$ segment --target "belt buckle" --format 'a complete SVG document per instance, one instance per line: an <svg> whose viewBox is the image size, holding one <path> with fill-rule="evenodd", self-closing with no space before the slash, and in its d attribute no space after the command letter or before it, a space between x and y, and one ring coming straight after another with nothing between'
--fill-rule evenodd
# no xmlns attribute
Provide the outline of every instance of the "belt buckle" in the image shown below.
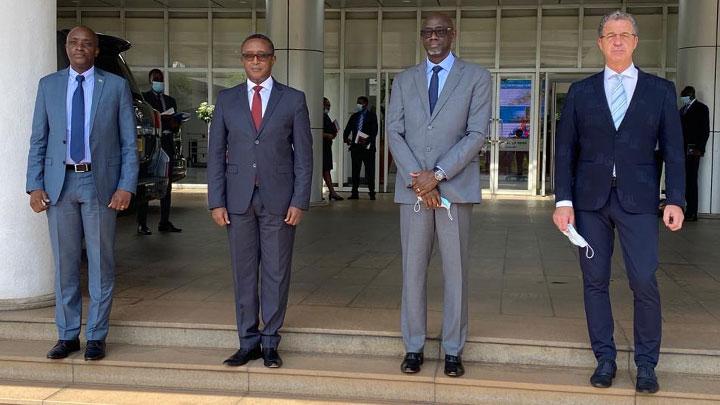
<svg viewBox="0 0 720 405"><path fill-rule="evenodd" d="M83 173L88 171L87 169L87 165L86 163L83 163L79 164L75 164L74 167L74 172L77 173Z"/></svg>

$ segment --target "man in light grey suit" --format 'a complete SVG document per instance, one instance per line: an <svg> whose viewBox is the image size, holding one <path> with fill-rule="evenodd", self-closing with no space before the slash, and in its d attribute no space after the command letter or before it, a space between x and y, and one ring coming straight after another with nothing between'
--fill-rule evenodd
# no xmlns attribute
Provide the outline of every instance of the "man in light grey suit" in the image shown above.
<svg viewBox="0 0 720 405"><path fill-rule="evenodd" d="M407 353L400 369L406 373L420 372L426 333L426 272L432 251L434 238L437 231L443 265L444 291L444 316L442 330L442 346L445 353L445 375L458 377L464 374L461 357L467 333L467 296L468 244L473 204L481 201L478 155L487 134L491 105L491 76L487 70L454 57L451 50L455 34L452 20L447 15L432 13L425 19L420 34L427 53L427 60L399 74L393 82L387 122L390 149L398 169L395 190L395 202L400 204L401 237L403 256L403 285L401 315L401 328ZM449 210L440 207L443 199L451 203Z"/></svg>
<svg viewBox="0 0 720 405"><path fill-rule="evenodd" d="M248 82L219 92L210 131L208 162L208 197L213 219L219 226L226 226L228 230L235 291L237 324L241 348L223 363L230 366L241 366L249 361L263 357L265 367L279 367L283 364L277 350L280 339L279 330L283 323L287 304L292 254L295 230L309 204L313 159L309 116L304 93L279 83L272 78L271 71L275 60L273 44L269 38L260 34L254 34L245 39L241 47L242 59ZM264 328L259 330L259 312L262 313ZM258 277L262 288L258 298Z"/></svg>
<svg viewBox="0 0 720 405"><path fill-rule="evenodd" d="M108 319L111 308L114 279L114 246L116 213L127 208L137 183L138 165L134 116L130 89L126 79L93 67L94 61L99 52L97 35L90 29L80 25L69 32L65 46L71 67L43 77L39 82L33 121L27 171L26 190L30 195L30 205L35 212L47 211L56 272L56 323L60 339L46 357L59 360L80 349L79 336L81 325L82 298L80 288L80 271L83 236L87 252L90 303L86 330L87 346L84 356L86 360L97 360L105 357L105 341L108 331Z"/></svg>

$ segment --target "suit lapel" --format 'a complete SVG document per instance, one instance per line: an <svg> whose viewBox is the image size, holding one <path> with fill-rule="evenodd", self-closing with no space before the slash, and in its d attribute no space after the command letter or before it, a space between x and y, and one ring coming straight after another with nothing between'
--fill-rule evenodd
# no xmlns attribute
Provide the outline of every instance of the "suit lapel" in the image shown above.
<svg viewBox="0 0 720 405"><path fill-rule="evenodd" d="M67 95L69 76L69 72L68 68L56 72L57 74L54 84L54 94L57 94L62 101L59 106L61 112L60 117L61 123L62 133L66 133L68 123L67 122Z"/></svg>
<svg viewBox="0 0 720 405"><path fill-rule="evenodd" d="M426 74L426 65L427 61L417 65L417 70L415 74L415 82L416 86L420 99L420 101L427 118L430 118L428 86Z"/></svg>
<svg viewBox="0 0 720 405"><path fill-rule="evenodd" d="M622 127L625 123L632 115L638 104L641 103L644 98L644 93L646 89L647 79L646 74L639 69L638 70L638 78L635 90L631 99L629 105L622 122L621 121L620 127Z"/></svg>
<svg viewBox="0 0 720 405"><path fill-rule="evenodd" d="M447 101L454 90L460 82L464 65L460 59L456 58L445 82L437 103L434 109L431 118L431 122L436 117ZM429 100L428 102L428 110L429 108Z"/></svg>
<svg viewBox="0 0 720 405"><path fill-rule="evenodd" d="M615 126L613 121L611 112L607 100L607 96L605 92L604 83L604 72L599 72L601 73L597 74L594 80L593 85L598 100L600 100L600 104L603 110L603 115L606 119L606 123L615 131Z"/></svg>
<svg viewBox="0 0 720 405"><path fill-rule="evenodd" d="M93 95L90 114L90 123L89 127L90 139L92 139L93 127L101 94L104 86L105 78L104 72L96 67L94 74L94 84Z"/></svg>
<svg viewBox="0 0 720 405"><path fill-rule="evenodd" d="M257 131L255 127L254 123L252 119L250 108L248 100L248 96L247 83L245 82L238 87L239 107L242 118L243 116L243 121L251 130L253 135L257 137Z"/></svg>
<svg viewBox="0 0 720 405"><path fill-rule="evenodd" d="M257 136L258 137L262 134L263 130L270 119L275 109L283 95L284 90L284 86L275 80L273 80L273 86L270 94L270 98L266 107L266 111L263 115L261 126L258 131Z"/></svg>

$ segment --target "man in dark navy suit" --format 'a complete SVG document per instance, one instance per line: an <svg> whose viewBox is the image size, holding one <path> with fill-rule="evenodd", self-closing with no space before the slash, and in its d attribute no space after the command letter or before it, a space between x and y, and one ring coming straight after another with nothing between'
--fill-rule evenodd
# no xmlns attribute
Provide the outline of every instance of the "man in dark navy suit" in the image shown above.
<svg viewBox="0 0 720 405"><path fill-rule="evenodd" d="M663 223L673 232L682 227L685 184L683 139L674 86L671 82L643 72L634 66L632 56L638 42L637 22L632 15L617 10L603 17L599 27L597 43L604 55L606 67L604 71L571 85L561 117L556 146L556 209L552 220L562 232L572 223L594 250L594 256L581 249L580 262L583 275L585 309L591 343L598 365L590 381L594 387L609 388L616 373L616 349L613 337L614 325L609 296L609 288L615 228L619 235L630 285L634 295L634 321L635 361L637 368L636 390L640 392L655 393L659 388L654 370L658 362L661 339L661 314L659 293L655 274L658 266L658 226L656 212L659 203L657 165L654 155L657 144L665 164L667 205L664 210Z"/></svg>
<svg viewBox="0 0 720 405"><path fill-rule="evenodd" d="M693 222L697 220L698 206L698 174L701 157L704 156L707 142L709 138L709 109L705 104L696 99L695 90L693 86L686 86L681 93L681 99L684 105L680 110L686 158L686 195L687 205L685 213L685 220Z"/></svg>

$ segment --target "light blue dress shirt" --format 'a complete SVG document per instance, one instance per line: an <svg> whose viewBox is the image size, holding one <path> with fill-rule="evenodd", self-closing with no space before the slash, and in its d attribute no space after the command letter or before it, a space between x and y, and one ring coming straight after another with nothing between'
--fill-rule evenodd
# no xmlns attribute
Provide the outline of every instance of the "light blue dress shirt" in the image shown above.
<svg viewBox="0 0 720 405"><path fill-rule="evenodd" d="M85 78L83 83L84 99L84 135L85 157L81 162L75 162L71 157L71 136L72 114L72 101L73 95L78 85L76 78L79 74L70 67L69 70L67 91L66 98L67 123L66 132L67 145L66 152L66 164L87 163L91 163L90 140L90 119L94 87L94 75L95 71L93 66L82 74Z"/></svg>
<svg viewBox="0 0 720 405"><path fill-rule="evenodd" d="M453 66L455 61L455 58L451 51L445 59L438 64L434 64L428 59L426 59L426 74L428 90L429 90L430 83L433 73L432 69L436 66L440 65L443 69L438 73L438 99L442 91L445 83L450 71Z"/></svg>

